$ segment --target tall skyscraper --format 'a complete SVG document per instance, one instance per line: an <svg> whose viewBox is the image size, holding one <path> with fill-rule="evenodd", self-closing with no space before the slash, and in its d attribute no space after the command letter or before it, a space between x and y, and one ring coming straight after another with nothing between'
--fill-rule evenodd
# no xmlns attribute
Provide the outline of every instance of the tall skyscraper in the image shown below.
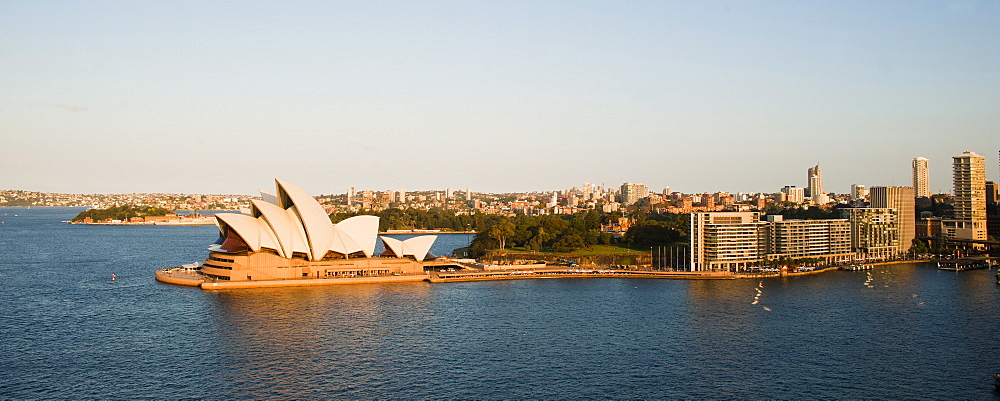
<svg viewBox="0 0 1000 401"><path fill-rule="evenodd" d="M877 186L870 189L870 202L872 208L889 208L897 210L899 233L899 252L903 253L908 252L912 245L912 242L915 237L915 226L916 222L915 211L915 199L913 187L893 187Z"/></svg>
<svg viewBox="0 0 1000 401"><path fill-rule="evenodd" d="M807 196L815 198L819 195L824 193L822 186L822 174L818 164L816 166L808 169L808 185L806 197Z"/></svg>
<svg viewBox="0 0 1000 401"><path fill-rule="evenodd" d="M915 192L915 196L920 197L931 197L931 192L929 184L929 159L922 157L915 157L912 162L912 175L913 187Z"/></svg>
<svg viewBox="0 0 1000 401"><path fill-rule="evenodd" d="M472 200L471 193L469 188L466 188L465 191L465 199L466 201L470 201Z"/></svg>
<svg viewBox="0 0 1000 401"><path fill-rule="evenodd" d="M954 220L944 220L945 235L951 238L977 240L987 240L986 219L985 158L968 150L961 155L953 157L954 204Z"/></svg>

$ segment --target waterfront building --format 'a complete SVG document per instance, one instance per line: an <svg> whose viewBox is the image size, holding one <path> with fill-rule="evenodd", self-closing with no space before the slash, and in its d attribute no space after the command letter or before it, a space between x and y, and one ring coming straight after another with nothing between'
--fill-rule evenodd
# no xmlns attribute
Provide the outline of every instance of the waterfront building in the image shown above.
<svg viewBox="0 0 1000 401"><path fill-rule="evenodd" d="M801 220L784 220L782 215L766 215L767 221L761 221L759 212L697 212L690 214L691 234L691 249L689 266L691 271L744 271L767 260L814 258L822 259L826 263L847 263L853 261L857 255L851 250L851 225L847 219Z"/></svg>
<svg viewBox="0 0 1000 401"><path fill-rule="evenodd" d="M943 221L944 234L947 238L983 241L987 239L986 224L985 161L984 157L968 150L961 155L953 157L954 204L954 219Z"/></svg>
<svg viewBox="0 0 1000 401"><path fill-rule="evenodd" d="M813 199L814 203L817 196L824 193L822 186L822 173L819 167L819 163L817 165L808 169L807 177L808 189L805 195Z"/></svg>
<svg viewBox="0 0 1000 401"><path fill-rule="evenodd" d="M276 180L276 192L272 194L262 191L262 200L252 200L249 214L231 213L215 214L221 237L209 248L210 254L200 268L200 273L213 280L242 281L337 277L376 276L400 274L423 274L423 267L420 261L426 255L419 252L428 241L433 243L433 238L414 241L410 246L396 249L392 258L374 256L379 220L378 216L354 216L334 225L320 204L301 188L282 180Z"/></svg>
<svg viewBox="0 0 1000 401"><path fill-rule="evenodd" d="M897 213L897 219L899 230L899 252L904 253L908 252L912 246L912 242L915 237L915 226L916 220L914 191L912 187L897 187L877 186L870 189L870 203L872 208L888 208L895 209Z"/></svg>
<svg viewBox="0 0 1000 401"><path fill-rule="evenodd" d="M631 205L637 202L641 199L648 197L649 193L648 187L644 184L627 182L622 184L621 188L620 199L621 203L626 206Z"/></svg>
<svg viewBox="0 0 1000 401"><path fill-rule="evenodd" d="M691 240L690 266L691 271L737 271L744 270L752 265L761 261L764 255L763 227L766 224L760 221L760 212L699 212L690 214Z"/></svg>
<svg viewBox="0 0 1000 401"><path fill-rule="evenodd" d="M931 197L931 192L929 182L929 159L922 157L915 157L912 162L912 175L913 187L915 192L915 196L920 197Z"/></svg>
<svg viewBox="0 0 1000 401"><path fill-rule="evenodd" d="M851 243L850 224L847 219L788 220L784 220L781 216L769 216L770 220L767 224L765 239L768 259L777 259L820 258L829 263L853 261L855 254L851 252Z"/></svg>
<svg viewBox="0 0 1000 401"><path fill-rule="evenodd" d="M841 210L842 215L850 222L851 246L852 251L857 253L862 260L882 260L891 258L899 254L900 242L900 233L896 210L888 208L850 208Z"/></svg>

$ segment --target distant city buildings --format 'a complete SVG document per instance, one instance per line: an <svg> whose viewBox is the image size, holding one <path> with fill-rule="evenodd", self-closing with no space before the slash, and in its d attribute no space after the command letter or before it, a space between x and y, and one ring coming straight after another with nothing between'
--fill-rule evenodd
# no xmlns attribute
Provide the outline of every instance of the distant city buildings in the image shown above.
<svg viewBox="0 0 1000 401"><path fill-rule="evenodd" d="M783 201L800 204L805 202L805 188L800 188L793 186L786 186L781 189L780 193L784 195L783 199L780 200Z"/></svg>
<svg viewBox="0 0 1000 401"><path fill-rule="evenodd" d="M853 184L851 187L851 200L864 200L868 198L868 191L865 185Z"/></svg>
<svg viewBox="0 0 1000 401"><path fill-rule="evenodd" d="M627 182L621 185L620 202L624 205L632 205L640 200L649 196L649 192L648 187L644 184Z"/></svg>

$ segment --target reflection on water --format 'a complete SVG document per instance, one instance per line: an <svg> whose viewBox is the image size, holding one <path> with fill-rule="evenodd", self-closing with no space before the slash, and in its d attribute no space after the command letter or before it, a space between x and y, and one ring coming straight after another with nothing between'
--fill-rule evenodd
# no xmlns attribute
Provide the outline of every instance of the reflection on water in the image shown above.
<svg viewBox="0 0 1000 401"><path fill-rule="evenodd" d="M352 285L305 288L257 289L245 291L218 291L210 293L218 340L227 359L224 364L233 368L220 373L235 385L237 398L265 396L282 398L316 396L317 387L340 393L347 391L346 384L366 381L383 358L382 354L393 351L395 338L426 334L419 331L428 315L427 310L431 289L428 283L401 283L384 285ZM420 346L408 340L410 346Z"/></svg>

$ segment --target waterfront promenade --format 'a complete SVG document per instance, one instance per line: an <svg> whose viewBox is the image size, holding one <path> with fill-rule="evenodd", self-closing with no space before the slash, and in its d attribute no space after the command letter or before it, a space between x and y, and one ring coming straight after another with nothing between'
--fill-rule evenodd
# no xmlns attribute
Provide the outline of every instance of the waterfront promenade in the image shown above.
<svg viewBox="0 0 1000 401"><path fill-rule="evenodd" d="M726 272L699 272L573 267L553 267L533 265L525 266L512 265L503 269L465 269L454 271L433 271L422 274L321 278L308 278L279 280L229 281L211 279L190 268L169 268L156 271L156 280L170 284L198 287L204 289L230 289L365 284L370 284L425 281L432 283L508 280L572 278L633 278L691 280L726 280L805 276L818 274L841 269L837 266L801 272L790 272L786 271L758 273ZM928 260L896 261L877 263L873 265L886 265L924 262ZM439 268L443 266L440 262L430 262L425 264Z"/></svg>

